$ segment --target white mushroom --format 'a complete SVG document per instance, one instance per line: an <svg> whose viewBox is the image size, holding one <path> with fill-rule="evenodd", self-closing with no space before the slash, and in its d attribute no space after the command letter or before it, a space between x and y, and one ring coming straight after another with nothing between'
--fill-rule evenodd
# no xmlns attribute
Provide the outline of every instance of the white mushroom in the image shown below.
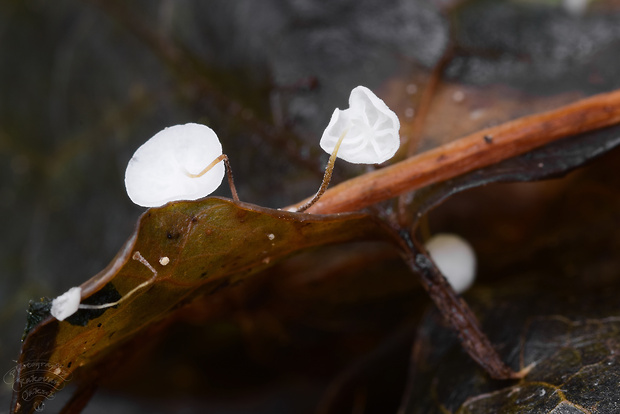
<svg viewBox="0 0 620 414"><path fill-rule="evenodd" d="M223 158L221 144L215 132L207 126L193 123L166 128L155 135L140 147L129 161L125 176L125 183L128 195L134 203L144 207L156 207L171 201L182 200L193 200L207 196L219 187L225 174L225 166L220 162Z"/></svg>
<svg viewBox="0 0 620 414"><path fill-rule="evenodd" d="M399 135L400 123L398 117L385 103L366 87L358 86L351 91L349 99L349 108L344 110L336 109L333 113L330 121L322 136L320 143L321 148L331 154L321 186L313 198L298 208L297 212L303 212L318 201L329 185L336 157L352 163L373 164L383 163L394 156L400 145L400 139Z"/></svg>
<svg viewBox="0 0 620 414"><path fill-rule="evenodd" d="M60 321L62 321L68 317L74 314L78 309L80 303L81 297L81 287L73 287L63 294L59 296L52 301L51 311L51 315Z"/></svg>
<svg viewBox="0 0 620 414"><path fill-rule="evenodd" d="M451 284L456 292L461 293L467 290L472 284L475 278L476 272L476 258L474 250L470 244L463 238L454 234L442 234L440 233L429 239L425 245L431 257L441 272Z"/></svg>
<svg viewBox="0 0 620 414"><path fill-rule="evenodd" d="M375 164L385 162L394 156L400 145L399 131L400 127L399 119L393 111L379 98L374 93L364 86L358 86L351 91L349 102L349 108L344 110L336 109L332 115L331 119L320 141L321 148L331 154L337 147L340 140L342 141L338 150L337 157L352 163Z"/></svg>

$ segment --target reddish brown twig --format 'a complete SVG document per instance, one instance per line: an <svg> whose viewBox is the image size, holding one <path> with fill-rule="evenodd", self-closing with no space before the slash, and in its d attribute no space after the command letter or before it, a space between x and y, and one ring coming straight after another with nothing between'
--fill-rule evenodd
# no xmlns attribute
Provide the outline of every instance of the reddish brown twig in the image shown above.
<svg viewBox="0 0 620 414"><path fill-rule="evenodd" d="M440 181L517 156L559 139L613 125L620 122L620 89L612 92L596 95L545 113L525 117L505 123L496 127L488 128L390 166L355 178L342 183L328 190L319 201L306 211L310 213L323 214L354 211Z"/></svg>

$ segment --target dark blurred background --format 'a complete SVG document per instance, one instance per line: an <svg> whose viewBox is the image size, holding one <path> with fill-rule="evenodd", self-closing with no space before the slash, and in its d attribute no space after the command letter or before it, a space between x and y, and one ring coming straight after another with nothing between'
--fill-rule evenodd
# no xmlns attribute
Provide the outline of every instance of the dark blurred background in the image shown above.
<svg viewBox="0 0 620 414"><path fill-rule="evenodd" d="M346 108L349 91L360 83L372 89L399 113L405 134L416 135L420 149L430 148L485 126L560 105L580 97L620 87L620 15L617 1L592 1L580 10L578 2L521 0L511 1L340 0L327 2L312 0L160 0L154 1L0 0L0 213L3 237L0 241L0 372L8 372L17 357L29 299L55 296L91 277L105 266L128 237L142 209L131 204L125 193L123 179L126 163L139 145L166 126L191 122L206 123L216 131L231 162L241 200L269 207L283 207L315 192L327 157L316 144L335 107ZM322 388L293 387L287 390L248 397L261 402L255 408L214 403L209 412L298 412L300 401L314 401ZM159 412L158 404L147 398L128 400L118 390L94 400L85 412ZM419 102L432 77L441 79L423 129L415 125ZM342 163L336 166L335 181L361 173L363 169ZM188 397L176 412L194 412L206 403ZM0 383L0 414L9 405L10 385ZM459 222L465 214L452 210L449 222ZM216 194L230 196L225 185Z"/></svg>

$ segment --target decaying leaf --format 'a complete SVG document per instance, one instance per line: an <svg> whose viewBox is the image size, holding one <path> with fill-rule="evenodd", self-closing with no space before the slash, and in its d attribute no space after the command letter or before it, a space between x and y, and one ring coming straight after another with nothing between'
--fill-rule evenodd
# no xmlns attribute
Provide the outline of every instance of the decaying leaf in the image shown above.
<svg viewBox="0 0 620 414"><path fill-rule="evenodd" d="M363 239L386 239L389 232L381 222L365 214L345 214L329 216L315 216L267 209L217 198L208 198L200 201L172 203L160 208L148 210L140 219L136 231L106 269L82 285L84 296L82 303L99 304L114 302L154 275L149 265L157 272L154 282L117 306L105 309L82 309L62 323L51 317L43 318L26 336L18 367L42 363L59 371L62 375L55 374L50 387L41 395L29 394L28 369L19 368L14 403L14 412L32 412L43 399L62 387L69 376L84 384L94 383L111 366L111 362L138 346L137 338L152 337L174 311L202 296L212 293L223 287L236 283L292 253L313 246ZM613 148L620 142L614 129L561 141L527 154L432 187L417 194L414 206L421 215L449 196L465 189L499 181L527 181L560 175ZM135 259L138 251L148 264Z"/></svg>
<svg viewBox="0 0 620 414"><path fill-rule="evenodd" d="M411 207L415 213L413 217L416 222L426 213L448 198L463 191L493 183L502 182L528 182L561 177L615 148L620 144L620 128L612 127L603 130L576 136L561 140L532 151L521 156L509 159L500 163L429 186L416 192ZM493 145L493 137L488 137L488 144Z"/></svg>
<svg viewBox="0 0 620 414"><path fill-rule="evenodd" d="M557 196L558 200L545 207L536 229L531 230L525 240L511 245L514 249L506 249L505 243L486 253L481 262L493 262L484 270L488 282L493 279L493 285L479 285L465 296L480 319L484 330L504 360L515 370L530 368L528 374L520 381L494 381L464 356L454 336L435 313L427 315L418 332L410 373L409 387L401 412L406 413L505 413L537 412L545 413L616 412L618 408L618 332L618 278L617 247L620 241L614 229L618 219L618 181L614 173L619 153L615 151L569 182ZM570 164L571 156L559 157L564 152L558 149L556 166ZM611 141L600 142L588 151L595 153L617 139L611 134ZM473 223L482 222L486 211L470 219ZM515 171L506 170L507 176L520 177ZM531 176L536 177L535 163ZM589 153L584 146L581 154ZM475 173L469 176L475 181Z"/></svg>
<svg viewBox="0 0 620 414"><path fill-rule="evenodd" d="M41 319L26 336L19 362L13 406L15 412L33 412L43 399L60 389L69 376L86 385L96 382L117 358L139 346L137 338L152 337L174 311L202 296L211 294L221 288L236 283L291 253L314 246L362 239L385 239L391 234L381 222L365 214L349 214L317 216L272 210L218 198L209 198L196 202L180 202L149 210L140 219L136 231L106 269L82 285L84 299L82 303L97 305L116 301L142 283L154 277L154 282L117 306L104 309L82 309L62 323L51 317ZM502 163L461 176L417 193L414 205L418 217L449 196L466 189L497 181L529 181L561 175L610 150L620 143L615 128L565 140ZM26 367L42 363L54 369L43 374L52 376L49 388L41 396L30 392L28 376L33 374Z"/></svg>
<svg viewBox="0 0 620 414"><path fill-rule="evenodd" d="M148 340L158 325L175 311L202 295L208 295L228 285L239 283L245 278L294 252L318 245L365 239L382 239L386 232L379 221L362 214L345 214L330 216L315 216L268 209L218 198L208 198L194 202L179 202L148 210L139 220L136 231L106 269L82 285L84 299L82 303L101 304L116 300L153 276L148 267L131 257L138 251L157 272L154 282L117 306L101 310L80 310L62 323L50 316L43 320L28 333L23 344L17 372L17 383L13 406L14 412L31 412L47 397L62 387L67 377L71 376L81 382L93 382L103 371L104 365L113 365L113 359L123 352L123 347L133 339ZM61 375L43 371L44 375L53 376L45 393L41 395L31 394L27 366L34 363L55 368Z"/></svg>
<svg viewBox="0 0 620 414"><path fill-rule="evenodd" d="M532 367L524 380L516 382L489 381L488 377L469 361L465 361L450 334L438 324L435 316L429 316L423 325L414 356L415 372L411 389L403 413L450 412L462 414L511 413L535 412L540 413L572 412L579 413L599 412L604 413L616 412L620 403L617 397L620 391L620 361L618 355L620 347L620 323L618 319L617 289L591 292L581 295L565 290L557 292L532 290L531 279L520 286L506 286L495 292L479 290L470 301L479 311L486 330L500 347L503 355L519 368Z"/></svg>

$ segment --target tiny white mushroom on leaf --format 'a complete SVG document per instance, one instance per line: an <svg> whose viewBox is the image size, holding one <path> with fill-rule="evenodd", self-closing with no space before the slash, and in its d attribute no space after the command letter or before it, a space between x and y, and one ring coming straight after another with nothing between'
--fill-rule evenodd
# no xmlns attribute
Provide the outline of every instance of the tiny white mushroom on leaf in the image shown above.
<svg viewBox="0 0 620 414"><path fill-rule="evenodd" d="M97 305L87 304L81 304L81 287L73 287L63 294L53 300L50 312L52 316L61 321L74 314L79 309L105 309L116 306L124 301L140 290L152 283L156 278L158 274L157 270L143 257L139 251L135 251L131 259L138 261L148 268L154 274L151 278L140 284L127 293L117 301L110 303L106 303ZM171 262L167 256L159 259L160 264L164 266Z"/></svg>
<svg viewBox="0 0 620 414"><path fill-rule="evenodd" d="M71 289L54 299L53 298L50 314L60 321L62 321L76 312L80 304L81 298L81 287L72 287Z"/></svg>
<svg viewBox="0 0 620 414"><path fill-rule="evenodd" d="M303 212L311 206L322 196L330 182L334 164L337 157L351 163L364 164L377 164L385 162L394 156L400 145L400 139L399 135L400 123L395 113L379 98L370 90L363 86L358 86L351 91L349 99L349 108L342 110L337 108L333 113L329 123L322 136L320 143L321 148L331 154L322 184L318 191L312 199L297 209L298 212Z"/></svg>
<svg viewBox="0 0 620 414"><path fill-rule="evenodd" d="M476 272L476 258L474 250L470 244L463 238L454 234L440 233L430 238L425 245L431 257L441 272L450 283L456 292L461 293L467 290L472 284L475 278Z"/></svg>
<svg viewBox="0 0 620 414"><path fill-rule="evenodd" d="M134 203L144 207L157 207L171 201L184 200L193 200L207 196L219 187L225 174L225 167L220 161L228 162L222 151L222 146L215 132L208 126L192 123L165 128L138 148L128 164L125 175L125 183L128 195ZM229 172L229 180L234 199L238 199L232 183L232 177Z"/></svg>

